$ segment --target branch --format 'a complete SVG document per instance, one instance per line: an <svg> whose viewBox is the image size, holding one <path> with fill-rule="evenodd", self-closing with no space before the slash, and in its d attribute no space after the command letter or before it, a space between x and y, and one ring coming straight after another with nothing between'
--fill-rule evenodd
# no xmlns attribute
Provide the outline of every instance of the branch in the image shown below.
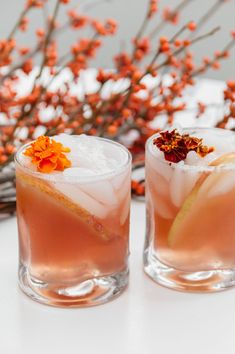
<svg viewBox="0 0 235 354"><path fill-rule="evenodd" d="M148 16L149 10L148 8L147 14L146 14L141 26L140 27L139 32L138 30L137 34L135 38L137 42L140 39L144 32L148 23L149 19Z"/></svg>
<svg viewBox="0 0 235 354"><path fill-rule="evenodd" d="M223 0L217 0L208 10L199 20L197 23L197 26L195 31L190 34L189 38L191 38L195 37L196 33L198 33L198 32L211 17L218 11L220 7L224 5L225 1Z"/></svg>
<svg viewBox="0 0 235 354"><path fill-rule="evenodd" d="M60 0L57 0L52 18L50 22L46 38L45 37L44 49L43 47L44 53L44 55L39 72L36 78L35 79L35 83L40 78L47 60L46 50L50 42L52 34L54 27L55 20L57 17L60 6ZM34 87L35 89L35 86Z"/></svg>
<svg viewBox="0 0 235 354"><path fill-rule="evenodd" d="M23 19L26 15L31 9L30 7L25 7L25 8L20 15L14 26L9 34L7 38L8 41L12 39L19 27L19 26L21 23Z"/></svg>
<svg viewBox="0 0 235 354"><path fill-rule="evenodd" d="M218 25L217 27L213 29L209 32L197 37L191 41L190 47L191 46L196 43L209 37L214 35L214 34L220 30L220 28ZM155 67L154 70L158 70L164 66L168 64L169 60L168 58L160 64ZM172 53L172 56L176 56L180 54L186 48L182 47L176 50ZM152 60L151 64L150 64L149 68L151 68L151 65L153 65L155 61L156 60Z"/></svg>
<svg viewBox="0 0 235 354"><path fill-rule="evenodd" d="M152 39L168 24L167 21L161 21L160 24L158 24L151 32L150 31L149 38ZM172 11L173 15L174 14L179 11L183 10L191 1L195 1L193 0L182 0Z"/></svg>
<svg viewBox="0 0 235 354"><path fill-rule="evenodd" d="M37 82L40 78L41 76L46 63L47 58L46 53L47 48L50 42L54 27L54 22L57 17L60 5L60 0L57 0L52 17L45 40L44 47L43 45L44 54L42 62L38 73L34 81L34 83L31 92L33 92L36 87ZM25 108L27 105L27 103L23 106L21 112L21 116L19 117L17 122L9 138L13 137L15 132L19 125L19 124L25 117L30 115L33 111L38 102L41 97L41 94L37 99L32 105L29 111L26 111Z"/></svg>
<svg viewBox="0 0 235 354"><path fill-rule="evenodd" d="M221 53L221 56L215 59L208 63L204 66L203 71L200 68L194 71L191 76L192 78L196 76L200 75L205 72L205 70L209 69L211 67L217 62L222 60L226 57L224 55L235 46L235 39L232 39L224 48Z"/></svg>
<svg viewBox="0 0 235 354"><path fill-rule="evenodd" d="M17 63L14 67L13 65L6 74L0 77L0 84L2 84L4 80L10 77L14 74L16 70L21 69L21 68L25 61L33 57L39 52L41 48L41 44L38 44L33 50L26 55L25 55L23 60L18 64Z"/></svg>

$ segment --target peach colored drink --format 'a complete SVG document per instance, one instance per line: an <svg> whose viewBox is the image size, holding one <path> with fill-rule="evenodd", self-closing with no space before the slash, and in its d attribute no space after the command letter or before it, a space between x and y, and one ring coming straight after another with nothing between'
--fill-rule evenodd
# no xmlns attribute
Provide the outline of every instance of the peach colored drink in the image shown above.
<svg viewBox="0 0 235 354"><path fill-rule="evenodd" d="M235 285L235 171L235 133L218 129L198 129L190 129L188 134L203 138L204 143L215 146L215 151L203 158L198 156L193 152L189 153L186 160L176 163L170 163L164 159L163 153L153 145L154 137L150 138L147 144L146 161L146 183L147 221L146 244L144 258L145 270L150 277L157 282L168 287L179 290L198 291L215 291L222 290Z"/></svg>
<svg viewBox="0 0 235 354"><path fill-rule="evenodd" d="M26 157L21 157L24 149L19 151L16 158L17 180L17 198L20 256L19 278L21 287L26 294L43 303L60 306L80 306L93 305L108 301L113 297L122 292L128 283L128 276L130 184L131 159L126 149L120 145L104 139L83 136L73 137L62 135L54 138L70 148L72 152L68 154L72 161L72 166L61 172L55 172L48 174L33 171Z"/></svg>

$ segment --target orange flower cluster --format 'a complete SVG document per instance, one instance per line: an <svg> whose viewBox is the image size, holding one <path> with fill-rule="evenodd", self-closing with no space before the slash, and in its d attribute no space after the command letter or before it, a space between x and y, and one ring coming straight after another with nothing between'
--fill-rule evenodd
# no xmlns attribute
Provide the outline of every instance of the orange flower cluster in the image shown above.
<svg viewBox="0 0 235 354"><path fill-rule="evenodd" d="M68 168L71 166L71 162L69 161L64 153L70 152L70 149L65 147L61 144L50 138L45 136L41 136L35 141L25 150L24 155L30 157L33 164L37 166L38 171L45 173L49 173L53 171L62 171L66 168Z"/></svg>

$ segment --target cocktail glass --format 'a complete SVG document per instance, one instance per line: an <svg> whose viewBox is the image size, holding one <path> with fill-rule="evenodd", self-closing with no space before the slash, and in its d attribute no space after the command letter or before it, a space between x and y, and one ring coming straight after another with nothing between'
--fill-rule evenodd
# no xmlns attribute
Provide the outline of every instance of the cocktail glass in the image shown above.
<svg viewBox="0 0 235 354"><path fill-rule="evenodd" d="M204 158L193 156L194 160L188 164L183 162L171 163L165 160L161 152L154 146L153 141L158 135L151 137L146 144L146 201L147 217L146 238L144 254L144 270L157 283L176 290L209 292L223 290L235 285L235 134L227 130L208 128L196 128L194 129L184 129L184 133L201 138L205 138L205 142L215 146L215 151Z"/></svg>
<svg viewBox="0 0 235 354"><path fill-rule="evenodd" d="M121 293L128 285L129 226L130 194L131 154L120 144L102 138L88 137L103 144L108 156L112 158L112 154L118 154L119 160L115 169L109 172L88 176L68 176L60 179L60 174L46 174L34 171L23 165L20 158L29 144L21 148L16 155L17 206L19 239L19 283L22 290L33 299L46 304L56 306L68 306L72 307L96 305L109 301Z"/></svg>

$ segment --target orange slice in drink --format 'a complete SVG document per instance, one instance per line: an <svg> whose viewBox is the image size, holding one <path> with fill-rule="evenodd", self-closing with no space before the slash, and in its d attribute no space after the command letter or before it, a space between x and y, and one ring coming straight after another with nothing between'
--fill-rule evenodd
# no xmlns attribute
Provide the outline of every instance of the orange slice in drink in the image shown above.
<svg viewBox="0 0 235 354"><path fill-rule="evenodd" d="M226 195L222 198L207 199L206 197L209 190L223 178L223 174L206 172L201 175L196 184L191 192L185 200L173 223L168 236L168 243L170 247L177 247L181 245L198 245L203 242L201 234L202 236L203 225L204 221L208 224L206 229L207 235L203 235L203 237L210 237L209 233L212 233L215 225L208 225L211 222L215 219L224 216L224 210L226 210L228 215L230 209L235 218L235 208L232 207L227 210L226 203ZM235 164L235 151L224 155L211 162L209 166L218 166L231 164ZM221 220L216 220L218 223L218 228L222 224ZM233 195L235 199L235 189ZM230 225L226 225L227 229Z"/></svg>
<svg viewBox="0 0 235 354"><path fill-rule="evenodd" d="M104 227L99 219L77 203L75 203L65 195L61 193L56 189L54 188L45 180L30 176L21 172L17 172L18 178L24 183L29 186L35 188L41 192L52 198L74 214L83 222L87 224L96 234L104 240L110 240L114 236L114 232L109 231L108 229Z"/></svg>

